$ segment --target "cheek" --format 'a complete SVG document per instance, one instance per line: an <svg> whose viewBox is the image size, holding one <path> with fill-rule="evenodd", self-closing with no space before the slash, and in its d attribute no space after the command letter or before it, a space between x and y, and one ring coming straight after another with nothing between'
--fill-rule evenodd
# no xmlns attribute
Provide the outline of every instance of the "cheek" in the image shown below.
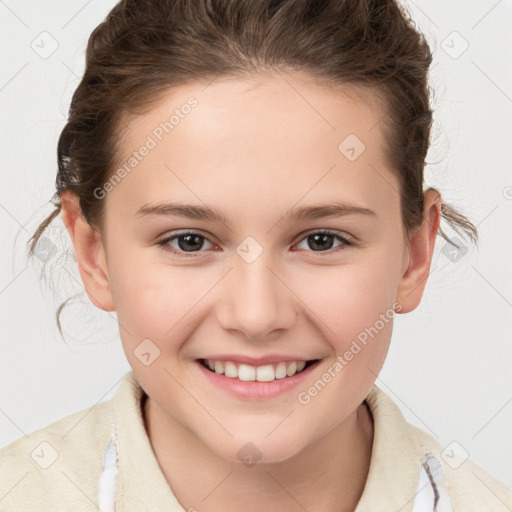
<svg viewBox="0 0 512 512"><path fill-rule="evenodd" d="M394 299L393 290L396 285L393 275L393 263L388 260L383 262L381 258L374 258L351 265L341 266L327 273L317 275L317 279L303 277L301 288L298 294L313 313L312 317L316 328L320 330L331 348L332 354L331 364L341 355L343 368L339 366L332 371L341 378L333 379L339 384L334 384L333 389L339 385L351 387L368 377L368 383L380 371L388 350L392 332L394 318L396 314L393 308Z"/></svg>
<svg viewBox="0 0 512 512"><path fill-rule="evenodd" d="M123 258L117 267L111 284L115 290L116 310L119 321L122 326L123 340L132 344L139 343L141 339L148 338L153 340L161 347L165 347L172 338L182 338L184 333L190 326L195 314L200 310L199 304L201 299L212 285L207 284L212 280L207 278L201 270L189 268L166 265L161 262L144 262L138 259L136 264L130 264L129 258Z"/></svg>
<svg viewBox="0 0 512 512"><path fill-rule="evenodd" d="M388 270L376 264L355 264L334 268L328 272L321 273L315 278L304 276L302 280L297 281L300 285L299 296L304 298L304 302L325 325L326 333L331 333L325 337L330 339L337 333L343 339L357 334L358 330L375 323L379 318L381 313L385 313L392 308L394 300L393 290L396 286Z"/></svg>
<svg viewBox="0 0 512 512"><path fill-rule="evenodd" d="M391 339L394 318L396 314L393 308L392 294L388 291L390 284L383 279L383 269L375 265L365 268L354 266L336 270L336 275L332 275L328 287L310 289L307 304L315 314L315 326L322 331L323 336L330 346L332 352L317 375L317 380L311 382L298 393L297 400L307 418L317 418L323 433L344 420L347 411L353 410L359 405L371 388L384 363Z"/></svg>

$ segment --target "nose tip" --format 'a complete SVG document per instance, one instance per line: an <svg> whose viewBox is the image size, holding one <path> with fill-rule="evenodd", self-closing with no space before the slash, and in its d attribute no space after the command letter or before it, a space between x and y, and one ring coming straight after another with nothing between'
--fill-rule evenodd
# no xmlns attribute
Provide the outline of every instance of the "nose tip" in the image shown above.
<svg viewBox="0 0 512 512"><path fill-rule="evenodd" d="M267 338L273 332L291 328L297 316L292 298L293 296L274 271L262 259L249 264L240 261L238 267L226 280L224 290L224 300L218 310L218 319L221 326L227 330L237 330L243 332L248 341L257 341Z"/></svg>

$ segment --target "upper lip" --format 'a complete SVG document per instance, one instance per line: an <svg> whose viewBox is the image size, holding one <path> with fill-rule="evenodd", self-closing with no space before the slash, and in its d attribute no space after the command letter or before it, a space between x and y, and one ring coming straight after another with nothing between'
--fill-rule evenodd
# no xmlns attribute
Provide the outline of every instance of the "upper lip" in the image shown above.
<svg viewBox="0 0 512 512"><path fill-rule="evenodd" d="M238 354L221 354L208 356L200 359L203 359L217 361L231 361L237 363L245 364L256 367L268 364L283 362L304 361L309 361L319 359L317 358L306 358L298 356L282 355L277 354L264 356L258 358L250 357Z"/></svg>

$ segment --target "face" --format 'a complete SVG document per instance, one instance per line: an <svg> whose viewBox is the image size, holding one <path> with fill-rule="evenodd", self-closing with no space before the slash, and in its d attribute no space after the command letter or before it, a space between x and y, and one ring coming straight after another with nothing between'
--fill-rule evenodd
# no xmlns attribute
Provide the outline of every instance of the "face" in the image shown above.
<svg viewBox="0 0 512 512"><path fill-rule="evenodd" d="M183 427L215 454L234 461L240 460L240 449L259 450L262 463L288 459L328 433L353 414L373 384L388 351L399 284L409 261L401 224L398 181L387 166L384 141L379 122L383 113L372 103L313 83L298 75L256 76L250 79L218 79L209 85L196 83L171 90L143 116L131 119L123 136L118 168L127 163L118 180L105 186L105 219L103 237L108 281L118 318L124 351L136 377L166 422ZM259 382L218 374L203 366L202 360L217 361L217 371L238 371L238 377L252 379L256 370L258 378L275 380ZM293 362L308 362L299 374L283 377L282 371L293 373ZM331 205L356 208L344 211Z"/></svg>

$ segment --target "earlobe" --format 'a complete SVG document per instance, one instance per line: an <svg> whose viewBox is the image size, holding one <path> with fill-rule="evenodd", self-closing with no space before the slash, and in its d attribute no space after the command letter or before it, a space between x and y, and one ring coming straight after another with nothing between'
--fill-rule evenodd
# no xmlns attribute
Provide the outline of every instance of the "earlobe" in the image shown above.
<svg viewBox="0 0 512 512"><path fill-rule="evenodd" d="M80 273L88 297L95 306L105 311L115 311L115 306L108 276L108 268L106 264L105 249L99 232L91 227L84 218L81 212L79 198L68 190L61 194L61 212L62 218L73 244Z"/></svg>
<svg viewBox="0 0 512 512"><path fill-rule="evenodd" d="M425 192L424 205L423 221L420 227L416 230L410 233L410 240L408 249L409 257L409 263L407 268L400 281L397 296L397 300L402 306L400 313L406 313L414 310L420 303L429 275L432 257L438 230L441 218L441 194L436 190L431 188Z"/></svg>

